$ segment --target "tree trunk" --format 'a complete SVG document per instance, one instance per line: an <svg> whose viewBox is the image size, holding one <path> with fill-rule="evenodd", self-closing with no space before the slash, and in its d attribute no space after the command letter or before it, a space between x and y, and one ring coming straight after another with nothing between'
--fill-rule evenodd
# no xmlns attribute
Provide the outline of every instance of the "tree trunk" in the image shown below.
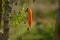
<svg viewBox="0 0 60 40"><path fill-rule="evenodd" d="M1 24L2 12L2 0L0 0L0 27L1 29Z"/></svg>
<svg viewBox="0 0 60 40"><path fill-rule="evenodd" d="M4 19L4 28L3 33L4 31L3 36L4 40L8 40L9 36L9 14L11 11L11 6L10 8L8 0L5 0L5 8Z"/></svg>
<svg viewBox="0 0 60 40"><path fill-rule="evenodd" d="M2 0L0 0L0 27L1 29L1 25L2 13ZM2 35L3 35L0 31L0 40L4 39L3 38Z"/></svg>
<svg viewBox="0 0 60 40"><path fill-rule="evenodd" d="M55 36L54 40L60 40L60 0L59 0L59 4L57 16L56 23L55 32Z"/></svg>

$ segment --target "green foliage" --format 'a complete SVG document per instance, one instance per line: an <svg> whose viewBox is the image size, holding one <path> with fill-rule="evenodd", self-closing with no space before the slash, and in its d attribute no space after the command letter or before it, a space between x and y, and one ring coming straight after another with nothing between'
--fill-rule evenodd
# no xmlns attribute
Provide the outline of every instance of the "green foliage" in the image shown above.
<svg viewBox="0 0 60 40"><path fill-rule="evenodd" d="M34 39L39 40L37 39L44 40L53 40L54 32L54 26L51 24L44 24L44 28L42 29L38 28L42 26L39 26L39 27L35 25L35 27L24 35L23 38L24 36L24 40L27 40L29 38L32 40ZM37 38L34 38L35 37Z"/></svg>
<svg viewBox="0 0 60 40"><path fill-rule="evenodd" d="M56 17L56 11L51 10L47 13L42 12L42 13L39 15L43 17L55 19Z"/></svg>
<svg viewBox="0 0 60 40"><path fill-rule="evenodd" d="M10 19L11 24L17 26L15 25L19 25L21 21L23 21L26 16L25 14L27 14L23 11L20 12L22 13L18 13L14 19L13 15L9 15L11 16Z"/></svg>
<svg viewBox="0 0 60 40"><path fill-rule="evenodd" d="M54 32L54 28L53 30L54 26L51 24L45 24L44 27L45 25L44 33L41 35L43 35L45 40L53 40Z"/></svg>
<svg viewBox="0 0 60 40"><path fill-rule="evenodd" d="M25 3L25 1L23 0L21 0L20 4L21 8Z"/></svg>
<svg viewBox="0 0 60 40"><path fill-rule="evenodd" d="M55 18L56 14L56 11L50 11L47 15L51 18Z"/></svg>
<svg viewBox="0 0 60 40"><path fill-rule="evenodd" d="M21 4L19 5L21 10L20 11L20 12L15 14L11 12L10 15L10 23L12 26L16 26L20 24L25 18L26 17L26 13L24 9L25 0L24 2L23 0L19 3Z"/></svg>

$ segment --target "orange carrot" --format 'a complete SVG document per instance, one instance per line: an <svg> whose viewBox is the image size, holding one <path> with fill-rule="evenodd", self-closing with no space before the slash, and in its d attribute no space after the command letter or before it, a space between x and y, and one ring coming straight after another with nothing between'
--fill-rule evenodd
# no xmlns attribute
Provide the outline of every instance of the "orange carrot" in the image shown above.
<svg viewBox="0 0 60 40"><path fill-rule="evenodd" d="M33 10L29 9L27 11L28 15L27 13L28 18L28 22L30 29L32 26L32 11Z"/></svg>

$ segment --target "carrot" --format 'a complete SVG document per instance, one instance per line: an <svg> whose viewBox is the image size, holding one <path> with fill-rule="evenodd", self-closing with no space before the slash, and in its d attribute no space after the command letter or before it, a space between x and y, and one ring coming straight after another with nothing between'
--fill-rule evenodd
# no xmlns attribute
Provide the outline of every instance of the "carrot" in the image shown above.
<svg viewBox="0 0 60 40"><path fill-rule="evenodd" d="M27 11L28 15L27 13L28 21L28 22L30 29L32 26L32 11L33 10L29 9Z"/></svg>

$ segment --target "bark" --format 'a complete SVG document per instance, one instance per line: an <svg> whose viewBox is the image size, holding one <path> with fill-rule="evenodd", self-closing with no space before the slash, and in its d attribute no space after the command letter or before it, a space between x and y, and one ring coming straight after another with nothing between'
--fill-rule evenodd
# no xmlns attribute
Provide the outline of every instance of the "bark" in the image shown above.
<svg viewBox="0 0 60 40"><path fill-rule="evenodd" d="M1 25L2 13L2 0L0 0L0 27L1 29Z"/></svg>
<svg viewBox="0 0 60 40"><path fill-rule="evenodd" d="M56 21L55 33L55 36L54 40L60 40L60 0L59 0L59 4L57 16Z"/></svg>
<svg viewBox="0 0 60 40"><path fill-rule="evenodd" d="M2 0L0 0L0 27L1 29L1 25L2 13ZM0 40L4 39L3 38L2 35L3 35L0 31Z"/></svg>
<svg viewBox="0 0 60 40"><path fill-rule="evenodd" d="M4 31L3 36L4 40L8 40L9 36L9 14L11 11L11 7L9 5L9 1L7 0L5 0L5 8L4 19L4 28L3 33Z"/></svg>

